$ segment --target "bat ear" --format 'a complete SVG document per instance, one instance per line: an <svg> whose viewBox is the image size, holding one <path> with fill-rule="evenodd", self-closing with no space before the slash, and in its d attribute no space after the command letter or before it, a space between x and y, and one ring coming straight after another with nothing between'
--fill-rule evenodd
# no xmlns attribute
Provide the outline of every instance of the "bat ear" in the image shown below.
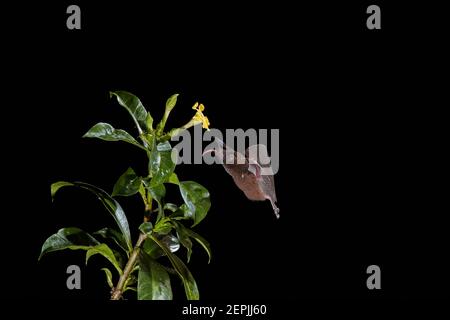
<svg viewBox="0 0 450 320"><path fill-rule="evenodd" d="M217 138L215 138L214 142L213 142L209 145L207 147L202 154L202 156L206 155L211 153L212 157L217 158L222 162L224 157L224 151L223 153L224 147L225 145L221 139Z"/></svg>

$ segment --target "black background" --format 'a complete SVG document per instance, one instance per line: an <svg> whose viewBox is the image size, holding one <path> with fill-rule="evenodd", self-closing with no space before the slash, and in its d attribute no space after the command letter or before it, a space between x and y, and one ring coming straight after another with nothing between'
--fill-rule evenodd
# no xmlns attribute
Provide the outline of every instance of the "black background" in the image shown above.
<svg viewBox="0 0 450 320"><path fill-rule="evenodd" d="M438 94L444 82L435 82L442 70L439 60L442 41L435 5L377 2L382 9L382 30L366 30L367 3L356 4L328 2L294 5L276 2L239 4L226 2L182 4L167 2L144 6L128 2L119 4L76 1L82 9L82 30L66 29L66 2L11 9L19 18L8 23L6 59L8 87L5 127L12 128L6 142L15 156L6 158L7 200L14 204L2 213L7 216L5 239L11 253L3 265L5 275L11 273L11 263L21 276L9 276L11 296L53 299L107 299L109 290L98 267L103 265L102 257L96 257L85 267L83 252L59 252L37 261L41 245L49 235L66 226L76 226L91 232L114 223L98 201L88 193L66 189L51 203L49 185L58 180L85 181L111 191L118 176L130 166L143 173L146 164L141 152L128 145L80 138L95 123L102 121L135 133L129 114L107 95L110 90L127 90L137 95L156 120L160 118L168 95L181 94L167 126L183 125L192 115L192 103L202 101L213 128L279 128L281 140L280 169L275 178L281 218L276 221L268 202L249 202L220 166L182 165L176 168L180 179L198 181L211 191L212 209L196 230L211 242L214 255L210 265L200 247L195 249L190 267L197 280L202 300L221 301L265 301L307 298L398 298L445 297L447 279L445 210L438 203L444 193L440 188L436 139L440 135ZM65 285L67 265L76 264L82 267L82 291L68 291ZM133 231L141 220L139 199L119 199L126 211ZM372 264L381 266L382 290L369 291L366 286L366 267ZM176 299L185 299L180 283L173 279Z"/></svg>

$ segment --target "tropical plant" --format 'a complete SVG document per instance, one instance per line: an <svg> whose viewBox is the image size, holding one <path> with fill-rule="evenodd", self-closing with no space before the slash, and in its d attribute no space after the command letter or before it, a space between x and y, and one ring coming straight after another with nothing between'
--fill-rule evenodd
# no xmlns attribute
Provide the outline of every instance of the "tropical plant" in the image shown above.
<svg viewBox="0 0 450 320"><path fill-rule="evenodd" d="M200 124L208 130L209 120L203 113L204 105L196 103L193 108L196 112L193 118L184 126L167 131L165 125L170 113L176 104L178 94L172 95L166 102L164 115L157 126L153 129L153 118L136 96L124 91L110 92L110 97L115 97L120 105L128 111L137 129L139 141L125 131L101 122L93 126L83 137L100 139L108 141L121 141L129 143L144 151L148 159L148 173L142 176L138 175L132 168L128 168L118 179L111 194L89 183L59 181L51 185L52 200L59 189L70 186L80 188L95 194L115 220L118 228L105 227L91 234L78 228L64 228L49 237L43 244L39 258L50 252L68 249L86 251L86 264L93 255L100 255L107 259L117 274L115 278L110 268L103 268L107 282L111 289L111 300L123 299L123 293L129 290L137 291L137 298L144 300L169 300L173 298L170 278L175 275L182 279L187 299L192 300L199 300L199 293L195 279L182 259L175 254L182 245L186 248L188 263L192 254L193 242L197 242L204 248L211 260L211 251L209 243L202 237L190 229L204 219L211 205L208 190L195 181L179 181L175 172L176 164L171 155L172 149L169 139L184 129ZM122 207L117 200L118 196L127 197L137 194L143 201L143 220L139 228L138 238L133 246L127 217ZM180 205L166 202L166 184L173 184L177 186L184 202ZM167 257L171 266L165 265L161 257ZM193 220L192 227L187 227L183 222ZM118 279L115 286L113 281L118 275Z"/></svg>

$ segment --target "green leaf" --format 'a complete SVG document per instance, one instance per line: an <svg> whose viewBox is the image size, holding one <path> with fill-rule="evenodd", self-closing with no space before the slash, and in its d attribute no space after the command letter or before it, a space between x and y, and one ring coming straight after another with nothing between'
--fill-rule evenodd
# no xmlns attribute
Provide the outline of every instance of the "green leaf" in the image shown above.
<svg viewBox="0 0 450 320"><path fill-rule="evenodd" d="M169 218L162 218L162 219L158 221L154 227L153 231L158 234L163 235L167 234L172 230L173 226Z"/></svg>
<svg viewBox="0 0 450 320"><path fill-rule="evenodd" d="M131 286L137 283L137 279L135 275L133 274L131 274L135 271L134 269L128 278L125 282L125 287ZM137 271L139 268L139 264L136 264L135 267Z"/></svg>
<svg viewBox="0 0 450 320"><path fill-rule="evenodd" d="M106 227L93 233L95 235L99 235L105 239L111 239L121 248L126 252L128 253L126 241L121 233L113 229Z"/></svg>
<svg viewBox="0 0 450 320"><path fill-rule="evenodd" d="M157 239L159 239L167 248L169 248L172 253L173 253L179 250L180 246L180 243L178 238L171 234L169 234Z"/></svg>
<svg viewBox="0 0 450 320"><path fill-rule="evenodd" d="M83 135L83 138L96 138L101 139L107 141L123 141L134 145L142 149L147 150L143 146L138 143L130 134L125 131L121 129L116 129L109 124L100 122L93 126L87 133Z"/></svg>
<svg viewBox="0 0 450 320"><path fill-rule="evenodd" d="M151 258L156 259L160 257L165 255L164 251L159 247L159 245L154 242L151 238L147 238L144 243L143 246L144 251L148 254ZM179 239L171 234L167 234L169 235L156 235L157 238L173 252L179 251L180 245Z"/></svg>
<svg viewBox="0 0 450 320"><path fill-rule="evenodd" d="M183 226L183 227L185 230L185 231L189 236L190 237L194 239L204 248L208 255L209 259L208 258L208 263L210 263L212 256L211 250L209 242L198 234L191 230ZM182 224L178 223L176 224L180 225Z"/></svg>
<svg viewBox="0 0 450 320"><path fill-rule="evenodd" d="M169 183L170 183L174 184L179 185L180 182L179 181L178 177L174 171L169 177L167 181Z"/></svg>
<svg viewBox="0 0 450 320"><path fill-rule="evenodd" d="M204 219L211 205L209 191L201 185L193 181L184 181L180 182L179 186L182 197L184 201L192 215L194 222L193 226L197 225L201 221Z"/></svg>
<svg viewBox="0 0 450 320"><path fill-rule="evenodd" d="M137 288L138 300L172 300L173 298L169 275L164 267L147 255L145 252L141 251L139 257L139 263L138 284Z"/></svg>
<svg viewBox="0 0 450 320"><path fill-rule="evenodd" d="M196 282L191 273L185 264L175 255L169 250L169 248L155 237L151 236L152 239L163 249L180 278L182 279L184 285L186 296L188 300L199 300L199 294Z"/></svg>
<svg viewBox="0 0 450 320"><path fill-rule="evenodd" d="M164 255L164 253L162 250L152 239L148 238L147 238L144 243L143 245L143 249L148 255L154 259L156 259Z"/></svg>
<svg viewBox="0 0 450 320"><path fill-rule="evenodd" d="M106 244L103 243L89 249L86 253L86 263L87 265L89 259L94 255L99 254L106 258L115 267L119 274L120 276L123 273L121 268L113 252Z"/></svg>
<svg viewBox="0 0 450 320"><path fill-rule="evenodd" d="M174 137L178 135L186 129L182 128L174 128L170 130L170 131L159 137L159 141L167 141Z"/></svg>
<svg viewBox="0 0 450 320"><path fill-rule="evenodd" d="M154 185L151 183L146 186L146 187L148 191L152 197L154 199L159 203L161 204L166 192L165 186L162 184Z"/></svg>
<svg viewBox="0 0 450 320"><path fill-rule="evenodd" d="M148 192L149 198L156 200L158 204L158 215L156 221L159 222L161 218L165 217L164 216L163 203L163 199L166 193L166 191L165 187L162 183L160 184L155 185L153 184L153 180L150 178L146 178L142 180L145 187ZM150 204L151 199L147 200L143 200Z"/></svg>
<svg viewBox="0 0 450 320"><path fill-rule="evenodd" d="M151 152L150 155L150 170L152 177L151 185L158 185L163 183L167 181L172 174L175 168L176 164L172 161L171 152L171 148L170 143L167 142L158 144Z"/></svg>
<svg viewBox="0 0 450 320"><path fill-rule="evenodd" d="M178 208L178 206L172 203L165 203L164 208L163 206L164 210L168 210L173 212L177 212L176 211Z"/></svg>
<svg viewBox="0 0 450 320"><path fill-rule="evenodd" d="M139 190L141 183L141 178L137 176L132 168L128 168L126 172L121 175L115 184L113 189L112 196L130 196L136 194Z"/></svg>
<svg viewBox="0 0 450 320"><path fill-rule="evenodd" d="M178 238L179 239L181 244L187 249L187 261L189 264L192 251L192 242L189 237L189 235L183 225L179 223L173 222L175 226Z"/></svg>
<svg viewBox="0 0 450 320"><path fill-rule="evenodd" d="M144 234L149 235L151 234L153 230L153 226L151 222L144 222L139 226L139 230Z"/></svg>
<svg viewBox="0 0 450 320"><path fill-rule="evenodd" d="M53 183L51 186L51 196L53 201L55 196L55 195L57 191L61 188L65 186L73 186L73 183L62 181L58 181L60 182Z"/></svg>
<svg viewBox="0 0 450 320"><path fill-rule="evenodd" d="M149 206L149 201L146 189L143 182L141 184L138 191L141 196L142 199L146 207ZM143 180L145 179L141 179L141 182L145 181Z"/></svg>
<svg viewBox="0 0 450 320"><path fill-rule="evenodd" d="M55 183L51 186L51 190L55 192L62 187L67 186L76 186L87 190L95 194L114 218L121 231L123 235L128 248L130 252L133 250L131 242L131 238L130 233L128 222L125 214L120 204L107 193L103 190L95 186L86 183L80 182L76 182L70 183L62 181Z"/></svg>
<svg viewBox="0 0 450 320"><path fill-rule="evenodd" d="M128 92L124 91L117 91L115 92L110 92L110 96L116 96L118 103L122 106L129 112L133 119L137 127L140 136L144 131L148 132L151 128L147 127L148 119L148 113L139 99L134 95Z"/></svg>
<svg viewBox="0 0 450 320"><path fill-rule="evenodd" d="M195 239L200 245L204 248L208 255L208 263L210 263L212 256L210 245L208 241L198 234L190 229L186 227L182 224L176 221L172 221L173 225L174 225L181 243L182 244L187 248L188 252L188 263L189 261L190 253L192 247L192 243L191 241L187 242L184 240L186 237Z"/></svg>
<svg viewBox="0 0 450 320"><path fill-rule="evenodd" d="M170 146L170 142L166 141L167 142L162 142L157 144L156 146L157 150L161 152L166 151L171 151L172 149L171 144Z"/></svg>
<svg viewBox="0 0 450 320"><path fill-rule="evenodd" d="M68 249L75 250L81 249L84 250L88 250L92 247L98 245L99 243L96 239L89 234L78 228L71 227L69 228L64 228L60 229L57 233L50 236L44 243L42 247L40 255L38 259L40 260L42 256L50 252Z"/></svg>
<svg viewBox="0 0 450 320"><path fill-rule="evenodd" d="M102 269L105 273L107 281L108 284L111 289L114 287L112 279L112 275L111 271L107 268L102 268L101 271Z"/></svg>
<svg viewBox="0 0 450 320"><path fill-rule="evenodd" d="M173 220L180 220L193 219L193 214L185 203L183 203L177 210L170 215L170 218Z"/></svg>

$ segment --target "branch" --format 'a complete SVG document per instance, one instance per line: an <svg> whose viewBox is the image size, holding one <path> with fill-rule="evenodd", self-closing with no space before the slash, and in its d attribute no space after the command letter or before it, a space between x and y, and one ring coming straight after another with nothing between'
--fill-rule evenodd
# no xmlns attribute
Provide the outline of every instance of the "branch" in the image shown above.
<svg viewBox="0 0 450 320"><path fill-rule="evenodd" d="M126 265L123 273L119 279L117 286L113 289L111 296L111 300L118 300L122 297L124 286L134 267L137 261L141 247L142 244L145 240L147 236L146 235L141 233L132 252L128 261Z"/></svg>

